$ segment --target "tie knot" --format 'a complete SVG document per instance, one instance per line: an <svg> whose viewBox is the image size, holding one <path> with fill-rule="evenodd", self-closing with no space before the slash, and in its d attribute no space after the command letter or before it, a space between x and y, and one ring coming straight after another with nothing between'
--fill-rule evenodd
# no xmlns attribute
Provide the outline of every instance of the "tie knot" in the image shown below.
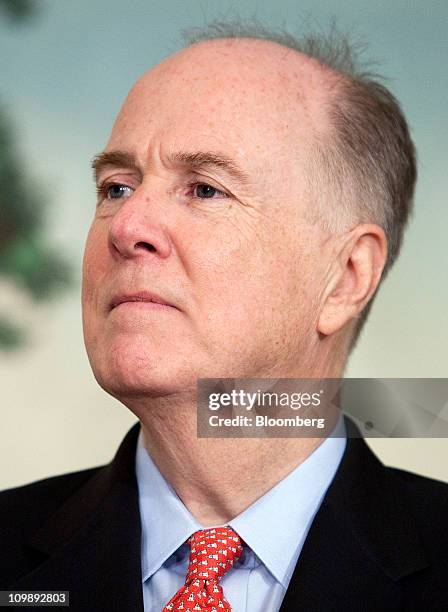
<svg viewBox="0 0 448 612"><path fill-rule="evenodd" d="M187 583L196 580L220 580L226 572L230 569L240 556L242 552L242 543L240 538L236 532L230 527L216 527L197 531L190 537L188 541L191 547L188 572L187 573Z"/></svg>

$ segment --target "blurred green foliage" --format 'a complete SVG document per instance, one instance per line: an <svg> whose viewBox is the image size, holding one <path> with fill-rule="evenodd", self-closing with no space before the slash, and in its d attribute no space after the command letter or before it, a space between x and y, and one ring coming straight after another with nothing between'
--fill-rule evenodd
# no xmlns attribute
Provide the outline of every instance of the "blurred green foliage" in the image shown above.
<svg viewBox="0 0 448 612"><path fill-rule="evenodd" d="M71 267L47 241L44 231L45 227L45 216L47 201L36 185L30 180L14 145L14 137L11 123L4 109L0 109L0 184L2 188L0 195L0 279L5 278L27 292L32 300L38 301L49 299L57 293L71 285L73 276ZM0 312L0 350L10 350L22 346L26 340L26 332L10 316ZM36 3L28 0L0 0L0 7L11 17L20 21L35 12Z"/></svg>
<svg viewBox="0 0 448 612"><path fill-rule="evenodd" d="M18 20L22 20L29 17L35 13L37 4L36 0L0 0L0 8L4 10L8 17L12 19Z"/></svg>

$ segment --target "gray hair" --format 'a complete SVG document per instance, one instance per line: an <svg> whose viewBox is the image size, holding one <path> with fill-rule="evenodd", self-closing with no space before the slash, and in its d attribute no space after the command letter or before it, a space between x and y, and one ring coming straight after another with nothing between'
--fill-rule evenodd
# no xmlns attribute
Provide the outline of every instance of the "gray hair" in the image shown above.
<svg viewBox="0 0 448 612"><path fill-rule="evenodd" d="M400 251L404 231L413 208L413 195L417 175L415 150L404 115L396 98L380 81L382 77L368 69L373 64L360 61L366 46L351 41L349 34L340 32L333 21L327 33L313 32L295 36L284 29L269 28L255 20L249 22L239 21L214 22L204 27L184 30L182 34L186 45L208 40L228 38L252 38L274 42L309 56L339 75L339 83L330 101L329 114L332 134L330 139L315 143L315 157L320 163L313 179L316 213L323 225L331 231L338 231L352 221L376 223L384 229L388 245L388 254L381 281L385 278ZM351 338L350 351L354 347L373 303L374 295L359 316ZM322 193L322 184L330 185L332 197L338 203L329 216L328 194Z"/></svg>

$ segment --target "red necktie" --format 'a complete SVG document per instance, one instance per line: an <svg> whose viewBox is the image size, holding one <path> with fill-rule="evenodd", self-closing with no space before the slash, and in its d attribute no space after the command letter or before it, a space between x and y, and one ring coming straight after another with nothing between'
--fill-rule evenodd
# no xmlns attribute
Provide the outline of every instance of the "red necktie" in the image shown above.
<svg viewBox="0 0 448 612"><path fill-rule="evenodd" d="M231 611L231 606L225 598L223 593L223 589L219 582L226 572L230 569L242 553L242 542L237 533L230 527L216 527L197 531L188 539L191 549L188 569L184 586L179 590L164 608L162 612L192 611L213 612Z"/></svg>

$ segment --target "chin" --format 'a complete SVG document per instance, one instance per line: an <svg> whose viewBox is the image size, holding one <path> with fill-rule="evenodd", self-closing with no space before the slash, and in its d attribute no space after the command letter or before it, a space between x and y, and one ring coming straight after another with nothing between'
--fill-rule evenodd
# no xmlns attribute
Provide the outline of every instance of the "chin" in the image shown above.
<svg viewBox="0 0 448 612"><path fill-rule="evenodd" d="M104 351L99 364L91 362L93 373L99 385L108 393L117 399L159 397L184 392L190 389L196 390L197 380L197 374L190 359L178 353L173 354L165 351L160 355L155 351L136 352L129 348L124 351Z"/></svg>

